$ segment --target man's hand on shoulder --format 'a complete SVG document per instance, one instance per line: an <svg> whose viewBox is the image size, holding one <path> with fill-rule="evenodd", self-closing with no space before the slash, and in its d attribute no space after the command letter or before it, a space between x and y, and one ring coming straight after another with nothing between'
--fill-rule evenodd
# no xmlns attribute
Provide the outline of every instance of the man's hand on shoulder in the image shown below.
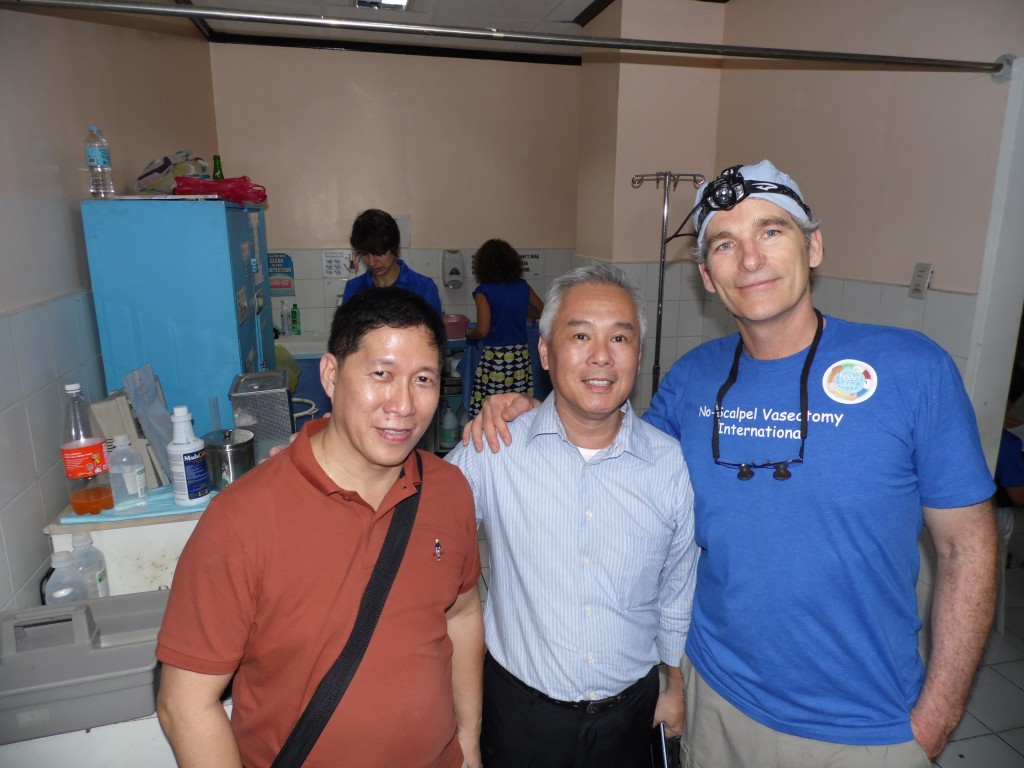
<svg viewBox="0 0 1024 768"><path fill-rule="evenodd" d="M490 396L484 400L479 414L467 424L463 431L462 442L468 446L471 441L477 452L482 452L485 438L492 453L497 453L500 447L499 438L506 446L511 445L512 437L507 424L520 415L539 405L539 401L519 393L504 393Z"/></svg>

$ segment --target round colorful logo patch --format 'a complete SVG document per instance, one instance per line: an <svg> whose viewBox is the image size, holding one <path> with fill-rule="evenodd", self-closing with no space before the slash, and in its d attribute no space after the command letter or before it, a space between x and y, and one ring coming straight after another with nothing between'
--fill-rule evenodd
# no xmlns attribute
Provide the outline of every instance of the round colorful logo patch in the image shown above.
<svg viewBox="0 0 1024 768"><path fill-rule="evenodd" d="M877 387L877 373L869 364L856 360L847 359L836 362L828 367L823 377L822 384L825 393L834 401L844 404L854 404L864 402L873 395Z"/></svg>

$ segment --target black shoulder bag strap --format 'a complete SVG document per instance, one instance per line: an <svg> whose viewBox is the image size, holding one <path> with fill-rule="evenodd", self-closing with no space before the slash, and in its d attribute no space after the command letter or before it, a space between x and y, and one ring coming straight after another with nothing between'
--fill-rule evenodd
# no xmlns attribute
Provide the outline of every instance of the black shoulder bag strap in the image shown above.
<svg viewBox="0 0 1024 768"><path fill-rule="evenodd" d="M404 555L411 533L419 502L423 481L422 460L417 450L416 456L421 485L417 493L399 503L394 512L381 550L361 600L352 631L340 655L325 675L272 765L272 768L297 768L302 765L331 717L352 680L364 656Z"/></svg>

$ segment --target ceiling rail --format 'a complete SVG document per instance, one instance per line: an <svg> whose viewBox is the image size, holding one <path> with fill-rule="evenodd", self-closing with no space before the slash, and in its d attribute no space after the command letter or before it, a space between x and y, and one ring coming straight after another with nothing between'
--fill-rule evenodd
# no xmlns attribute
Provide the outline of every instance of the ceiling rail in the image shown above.
<svg viewBox="0 0 1024 768"><path fill-rule="evenodd" d="M110 1L74 0L0 0L0 6L61 8L102 12L173 16L196 19L294 25L356 31L367 31L516 43L725 57L853 64L864 66L892 67L931 71L977 72L990 74L1001 80L1006 79L1013 57L1004 55L992 62L756 47L573 35L507 31L488 29L423 25L335 18L307 15L233 10L221 8L200 8L193 6Z"/></svg>

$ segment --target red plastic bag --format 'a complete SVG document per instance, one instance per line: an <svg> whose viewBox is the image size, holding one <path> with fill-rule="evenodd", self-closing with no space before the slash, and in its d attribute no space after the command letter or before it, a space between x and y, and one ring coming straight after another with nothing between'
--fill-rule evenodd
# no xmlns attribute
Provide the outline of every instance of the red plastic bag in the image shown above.
<svg viewBox="0 0 1024 768"><path fill-rule="evenodd" d="M176 185L173 193L181 195L210 194L215 194L224 199L239 203L264 203L267 198L266 188L261 185L253 183L250 178L246 176L229 178L219 180L205 179L183 176L175 176Z"/></svg>

